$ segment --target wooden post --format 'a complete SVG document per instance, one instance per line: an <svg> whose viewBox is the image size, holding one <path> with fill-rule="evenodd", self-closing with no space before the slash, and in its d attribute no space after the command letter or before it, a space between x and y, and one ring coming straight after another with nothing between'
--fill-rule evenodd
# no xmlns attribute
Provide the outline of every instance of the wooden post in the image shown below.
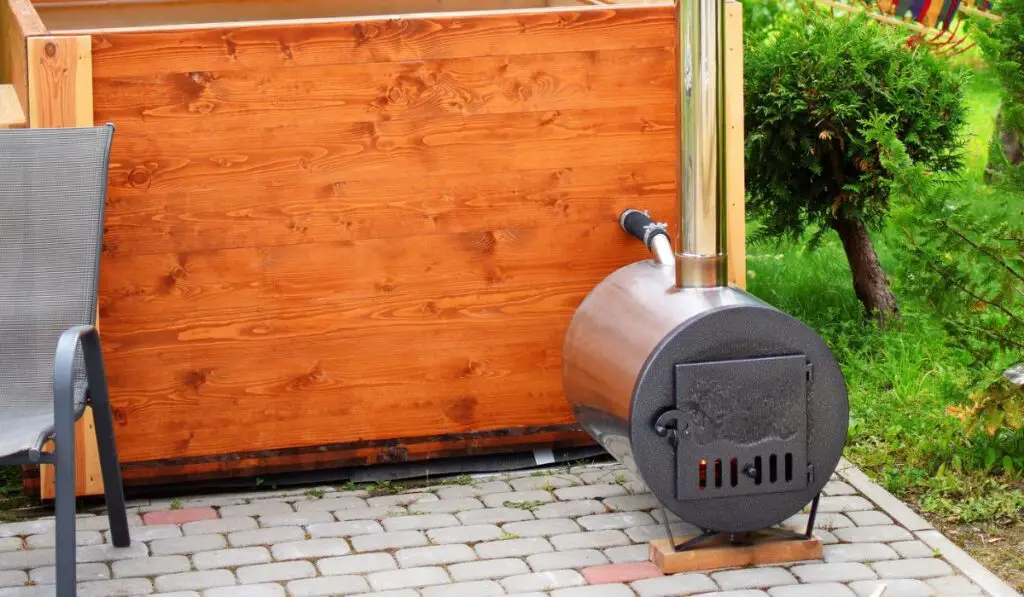
<svg viewBox="0 0 1024 597"><path fill-rule="evenodd" d="M72 127L93 126L91 36L44 36L32 37L27 40L29 124L33 128ZM103 486L95 434L92 411L88 408L76 426L76 495L99 495L103 493ZM40 469L41 498L48 499L54 497L54 473L52 465L42 465Z"/></svg>
<svg viewBox="0 0 1024 597"><path fill-rule="evenodd" d="M744 106L744 70L742 5L737 0L726 0L726 115L727 191L727 230L726 247L728 255L729 282L739 288L746 289L745 193Z"/></svg>
<svg viewBox="0 0 1024 597"><path fill-rule="evenodd" d="M20 128L25 126L27 121L23 108L13 85L0 85L0 129L15 128Z"/></svg>

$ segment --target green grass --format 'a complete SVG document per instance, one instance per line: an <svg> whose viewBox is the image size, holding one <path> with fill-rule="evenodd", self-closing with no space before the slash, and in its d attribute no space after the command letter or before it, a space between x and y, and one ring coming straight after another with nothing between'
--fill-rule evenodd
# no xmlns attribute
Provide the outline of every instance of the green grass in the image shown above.
<svg viewBox="0 0 1024 597"><path fill-rule="evenodd" d="M893 287L901 304L902 322L883 331L864 321L861 308L853 293L848 266L839 241L833 233L819 250L807 251L800 242L779 246L764 243L748 246L749 291L809 324L829 343L842 367L847 381L852 413L847 455L894 493L917 503L921 509L951 521L1020 521L1024 508L1019 472L996 475L985 470L990 453L1015 448L988 439L965 437L959 422L945 412L947 407L963 399L962 388L969 378L969 359L947 343L944 330L925 303L900 293L899 279L893 279ZM977 209L998 210L1011 218L1021 218L1024 196L996 190L984 185L982 176L999 96L992 79L981 73L970 83L971 132L967 147L970 176L969 190ZM897 270L886 240L892 230L874 235L881 262L889 273Z"/></svg>

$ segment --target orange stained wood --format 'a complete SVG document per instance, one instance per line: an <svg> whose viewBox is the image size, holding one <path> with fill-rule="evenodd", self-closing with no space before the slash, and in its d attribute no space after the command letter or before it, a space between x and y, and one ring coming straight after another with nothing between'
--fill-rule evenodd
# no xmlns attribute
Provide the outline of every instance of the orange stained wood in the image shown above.
<svg viewBox="0 0 1024 597"><path fill-rule="evenodd" d="M672 221L675 190L673 8L663 5L283 23L180 26L92 33L92 88L95 122L115 122L100 293L100 314L121 459L128 484L175 482L189 478L312 469L586 442L561 395L561 339L577 304L594 285L617 267L646 256L645 249L618 230L617 217L625 207L647 208L660 221ZM742 70L732 57L730 81L741 80ZM742 188L730 209L742 208Z"/></svg>

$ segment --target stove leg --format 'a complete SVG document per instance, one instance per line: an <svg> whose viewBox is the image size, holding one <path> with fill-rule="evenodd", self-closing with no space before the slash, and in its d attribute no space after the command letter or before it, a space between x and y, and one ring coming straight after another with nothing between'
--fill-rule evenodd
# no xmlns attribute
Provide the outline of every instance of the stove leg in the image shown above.
<svg viewBox="0 0 1024 597"><path fill-rule="evenodd" d="M819 493L813 500L805 534L805 539L813 539L813 533L817 515L821 494Z"/></svg>

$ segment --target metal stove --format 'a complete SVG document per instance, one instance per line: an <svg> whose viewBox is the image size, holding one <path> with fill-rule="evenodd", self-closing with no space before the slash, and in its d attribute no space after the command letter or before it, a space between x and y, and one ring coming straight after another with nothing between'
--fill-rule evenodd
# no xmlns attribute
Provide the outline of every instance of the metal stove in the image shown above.
<svg viewBox="0 0 1024 597"><path fill-rule="evenodd" d="M638 474L670 512L705 531L705 537L718 533L740 534L770 528L813 503L809 535L819 493L838 464L848 431L848 402L843 374L825 342L803 323L727 283L725 247L724 98L724 0L678 0L679 46L677 57L681 91L679 102L679 214L673 247L664 224L655 223L640 210L627 210L619 220L624 230L646 244L653 257L616 270L591 291L576 311L564 342L563 386L579 423L616 458Z"/></svg>

